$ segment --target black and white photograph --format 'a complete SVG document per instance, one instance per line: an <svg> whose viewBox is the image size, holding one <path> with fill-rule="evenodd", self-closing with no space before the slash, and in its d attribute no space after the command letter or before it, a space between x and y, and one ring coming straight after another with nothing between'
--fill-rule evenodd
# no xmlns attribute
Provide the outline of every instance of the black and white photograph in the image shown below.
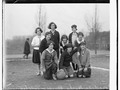
<svg viewBox="0 0 120 90"><path fill-rule="evenodd" d="M2 71L3 69L2 76L3 74L2 81L3 84L2 89L6 90L13 89L39 89L37 90L44 89L73 89L84 90L82 89L91 90L117 90L117 66L116 47L117 28L116 13L117 15L116 8L116 1L112 0L85 0L77 1L79 0L64 1L62 0L61 2L53 0L44 0L46 1L40 0L3 0L2 4L3 14L2 22L3 26L2 33L2 51Z"/></svg>

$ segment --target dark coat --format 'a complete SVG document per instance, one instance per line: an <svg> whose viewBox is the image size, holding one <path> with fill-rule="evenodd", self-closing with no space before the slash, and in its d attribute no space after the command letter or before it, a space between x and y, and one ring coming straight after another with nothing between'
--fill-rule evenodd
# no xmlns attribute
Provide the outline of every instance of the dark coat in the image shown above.
<svg viewBox="0 0 120 90"><path fill-rule="evenodd" d="M72 36L73 32L72 31L69 35L69 43L72 43ZM78 36L78 33L77 34Z"/></svg>
<svg viewBox="0 0 120 90"><path fill-rule="evenodd" d="M60 36L59 32L55 30L54 35L53 34L50 30L51 35L51 39L55 44L54 48L55 50L59 49L60 37Z"/></svg>
<svg viewBox="0 0 120 90"><path fill-rule="evenodd" d="M45 37L41 42L39 49L40 54L41 53L46 49L48 48L47 41Z"/></svg>
<svg viewBox="0 0 120 90"><path fill-rule="evenodd" d="M28 41L25 41L24 48L24 54L30 54L30 45Z"/></svg>
<svg viewBox="0 0 120 90"><path fill-rule="evenodd" d="M72 57L74 53L78 51L78 48L76 48L76 49L71 51L70 54L66 51L68 50L65 50L65 52L63 52L61 56L59 65L60 69L64 68L65 67L69 67L70 66L70 62L72 62Z"/></svg>

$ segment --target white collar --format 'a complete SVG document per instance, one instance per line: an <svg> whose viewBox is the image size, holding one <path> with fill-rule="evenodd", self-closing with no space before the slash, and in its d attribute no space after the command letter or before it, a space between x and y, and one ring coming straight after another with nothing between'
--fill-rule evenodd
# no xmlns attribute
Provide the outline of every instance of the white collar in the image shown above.
<svg viewBox="0 0 120 90"><path fill-rule="evenodd" d="M73 34L77 34L77 32L73 32Z"/></svg>
<svg viewBox="0 0 120 90"><path fill-rule="evenodd" d="M77 37L77 41L79 44L84 41L84 39L83 37L81 41L80 42L78 38Z"/></svg>
<svg viewBox="0 0 120 90"><path fill-rule="evenodd" d="M63 43L63 42L62 40L62 45L65 46L67 43L68 45L68 39L66 44Z"/></svg>
<svg viewBox="0 0 120 90"><path fill-rule="evenodd" d="M46 49L49 53L53 53L54 52L54 48L51 52L48 48Z"/></svg>

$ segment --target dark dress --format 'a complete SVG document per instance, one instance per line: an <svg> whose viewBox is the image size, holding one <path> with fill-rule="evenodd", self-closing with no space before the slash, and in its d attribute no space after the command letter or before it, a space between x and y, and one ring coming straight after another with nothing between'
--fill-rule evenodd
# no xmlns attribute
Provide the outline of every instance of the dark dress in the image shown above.
<svg viewBox="0 0 120 90"><path fill-rule="evenodd" d="M57 53L57 57L59 58L59 46L60 40L60 36L59 32L55 30L54 35L50 30L51 36L51 40L55 43L54 48L54 49Z"/></svg>
<svg viewBox="0 0 120 90"><path fill-rule="evenodd" d="M30 53L30 46L28 41L25 41L24 48L24 53L25 55L29 55Z"/></svg>
<svg viewBox="0 0 120 90"><path fill-rule="evenodd" d="M63 52L60 59L59 68L62 69L65 67L69 67L70 66L70 62L72 62L72 55L79 50L78 49L77 47L76 49L70 52L70 55L67 51L66 49L65 52Z"/></svg>
<svg viewBox="0 0 120 90"><path fill-rule="evenodd" d="M63 45L62 42L60 42L60 46L63 48L60 48L60 52L61 54L65 51L66 47L66 45ZM68 45L68 42L67 43Z"/></svg>

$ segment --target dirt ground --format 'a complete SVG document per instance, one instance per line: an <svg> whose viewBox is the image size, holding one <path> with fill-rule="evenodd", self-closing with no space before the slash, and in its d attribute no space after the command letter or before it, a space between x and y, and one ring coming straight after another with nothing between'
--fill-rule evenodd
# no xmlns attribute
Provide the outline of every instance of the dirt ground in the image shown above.
<svg viewBox="0 0 120 90"><path fill-rule="evenodd" d="M37 69L38 69L37 65L32 63L31 54L28 60L22 58L22 55L9 55L5 60L5 62L6 68L3 68L3 71L6 72L6 76L4 81L5 81L4 89L109 89L109 54L108 52L101 54L103 53L100 53L97 55L92 54L92 51L91 54L91 66L95 68L92 68L92 73L91 78L76 78L76 77L63 80L55 80L57 81L51 80L46 80L42 77L41 76L37 76ZM5 76L4 74L3 76Z"/></svg>

